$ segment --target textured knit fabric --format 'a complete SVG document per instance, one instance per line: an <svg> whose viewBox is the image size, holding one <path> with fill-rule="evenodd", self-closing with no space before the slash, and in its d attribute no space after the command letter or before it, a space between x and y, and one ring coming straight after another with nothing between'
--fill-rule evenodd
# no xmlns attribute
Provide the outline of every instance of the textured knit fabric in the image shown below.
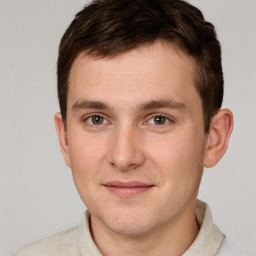
<svg viewBox="0 0 256 256"><path fill-rule="evenodd" d="M26 246L11 256L102 256L92 239L89 227L89 213L87 210L80 224L80 225L54 235ZM196 217L200 226L200 230L196 239L187 251L182 256L213 256L217 254L225 237L213 223L211 213L209 207L204 203L198 200L196 210Z"/></svg>

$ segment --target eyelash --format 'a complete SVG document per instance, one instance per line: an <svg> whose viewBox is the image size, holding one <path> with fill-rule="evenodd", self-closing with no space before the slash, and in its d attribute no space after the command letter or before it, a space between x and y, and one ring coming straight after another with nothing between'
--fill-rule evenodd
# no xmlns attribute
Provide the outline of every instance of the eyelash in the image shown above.
<svg viewBox="0 0 256 256"><path fill-rule="evenodd" d="M100 117L104 119L104 120L108 120L107 119L103 114L99 113L94 113L90 114L86 116L83 118L83 122L89 121L88 120L89 118L98 117ZM97 125L90 123L90 125L95 126L100 126L98 125Z"/></svg>
<svg viewBox="0 0 256 256"><path fill-rule="evenodd" d="M153 114L148 115L147 120L146 122L143 122L143 124L149 123L150 120L156 117L161 117L166 119L167 121L167 123L162 124L164 125L150 124L156 126L159 128L164 127L170 123L174 122L173 118L171 118L168 116L163 114L157 113ZM98 116L102 118L106 121L109 122L107 117L101 113L93 113L88 115L87 115L81 120L84 122L88 122L88 119L93 117ZM96 126L107 125L105 124L101 124L95 125L97 124L88 123L92 126Z"/></svg>
<svg viewBox="0 0 256 256"><path fill-rule="evenodd" d="M167 123L162 124L164 125L151 124L158 127L159 128L164 127L170 123L171 122L173 122L173 118L172 120L169 116L163 114L157 113L155 114L150 115L150 118L145 122L148 123L149 123L150 120L155 118L158 117L165 118L167 122Z"/></svg>

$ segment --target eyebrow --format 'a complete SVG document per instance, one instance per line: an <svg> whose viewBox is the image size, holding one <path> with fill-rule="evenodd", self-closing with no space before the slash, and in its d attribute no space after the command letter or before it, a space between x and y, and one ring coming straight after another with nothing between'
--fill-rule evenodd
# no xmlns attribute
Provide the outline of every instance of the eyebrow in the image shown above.
<svg viewBox="0 0 256 256"><path fill-rule="evenodd" d="M174 100L152 100L147 102L140 105L137 109L139 111L149 111L154 109L165 108L181 110L185 110L186 106L182 103L178 102ZM78 100L72 105L72 110L83 109L93 109L104 110L108 111L112 108L109 105L100 101L96 101Z"/></svg>
<svg viewBox="0 0 256 256"><path fill-rule="evenodd" d="M165 108L181 110L185 110L186 106L182 103L178 102L174 100L152 100L150 101L145 103L141 105L139 109L141 109L145 111L147 111L160 108Z"/></svg>
<svg viewBox="0 0 256 256"><path fill-rule="evenodd" d="M83 101L78 100L72 105L72 109L74 110L79 109L93 109L106 110L110 110L110 107L106 104L102 102L98 101L91 101L81 100Z"/></svg>

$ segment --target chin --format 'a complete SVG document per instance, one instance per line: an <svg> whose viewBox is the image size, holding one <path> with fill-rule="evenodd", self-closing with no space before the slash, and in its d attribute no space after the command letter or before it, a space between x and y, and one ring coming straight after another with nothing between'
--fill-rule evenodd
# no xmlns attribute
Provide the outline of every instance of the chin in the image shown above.
<svg viewBox="0 0 256 256"><path fill-rule="evenodd" d="M130 236L140 236L147 233L148 232L152 229L154 225L153 224L154 222L151 215L147 214L144 212L140 210L128 209L123 209L123 211L121 210L114 210L116 211L108 216L105 216L105 225L113 232L121 235Z"/></svg>
<svg viewBox="0 0 256 256"><path fill-rule="evenodd" d="M130 236L134 237L138 236L142 236L149 232L151 230L151 226L150 224L145 222L143 223L140 221L137 222L137 221L131 223L130 221L125 220L125 222L111 223L110 224L109 229L110 227L111 231L117 234L125 236Z"/></svg>

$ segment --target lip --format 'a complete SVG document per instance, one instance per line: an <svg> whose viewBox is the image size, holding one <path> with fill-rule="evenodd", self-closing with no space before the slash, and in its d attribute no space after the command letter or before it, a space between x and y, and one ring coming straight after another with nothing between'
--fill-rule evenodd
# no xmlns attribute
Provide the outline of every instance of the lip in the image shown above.
<svg viewBox="0 0 256 256"><path fill-rule="evenodd" d="M151 184L144 183L137 181L124 182L118 181L112 181L103 184L105 188L111 192L112 193L120 197L133 197L146 192L150 190L155 186Z"/></svg>

